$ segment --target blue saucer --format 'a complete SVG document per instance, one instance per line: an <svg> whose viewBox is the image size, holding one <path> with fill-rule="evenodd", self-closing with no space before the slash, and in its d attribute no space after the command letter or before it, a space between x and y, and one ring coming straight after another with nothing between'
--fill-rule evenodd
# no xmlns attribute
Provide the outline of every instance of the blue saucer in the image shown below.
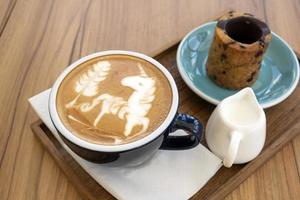
<svg viewBox="0 0 300 200"><path fill-rule="evenodd" d="M296 55L288 44L278 35L272 32L272 39L262 62L261 70L258 79L252 87L259 102L263 108L268 108L281 102L287 98L294 90L297 85L299 78L299 64ZM194 92L207 101L216 105L225 98L232 95L238 91L236 90L228 90L217 85L207 76L205 66L207 59L210 46L214 33L216 22L209 22L193 30L188 34L185 37L180 44L177 53L177 61L179 72L186 83Z"/></svg>

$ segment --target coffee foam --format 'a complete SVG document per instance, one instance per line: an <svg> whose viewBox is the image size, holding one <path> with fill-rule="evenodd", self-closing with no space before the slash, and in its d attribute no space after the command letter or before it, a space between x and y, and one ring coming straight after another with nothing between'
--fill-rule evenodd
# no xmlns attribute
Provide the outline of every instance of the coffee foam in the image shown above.
<svg viewBox="0 0 300 200"><path fill-rule="evenodd" d="M78 67L67 76L59 89L57 101L57 108L60 116L66 127L72 131L75 135L90 142L102 144L113 145L127 143L145 136L158 127L166 117L170 108L171 102L171 88L165 76L155 67L151 64L141 59L128 56L114 55L116 56L107 56ZM67 89L72 91L66 92Z"/></svg>
<svg viewBox="0 0 300 200"><path fill-rule="evenodd" d="M107 76L110 69L111 64L107 61L101 61L93 65L92 69L89 69L85 74L84 72L81 76L76 82L74 89L76 91L77 95L74 99L67 104L66 103L66 108L72 108L76 104L77 100L81 95L86 96L93 96L97 94L98 93L97 89L100 82L106 79L106 75Z"/></svg>

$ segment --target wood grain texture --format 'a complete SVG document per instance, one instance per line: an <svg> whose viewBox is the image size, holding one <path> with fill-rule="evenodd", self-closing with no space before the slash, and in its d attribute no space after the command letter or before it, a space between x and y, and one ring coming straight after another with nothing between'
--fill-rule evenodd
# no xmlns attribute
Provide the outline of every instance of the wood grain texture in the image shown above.
<svg viewBox="0 0 300 200"><path fill-rule="evenodd" d="M152 56L167 45L179 39L192 29L223 10L230 8L251 12L267 21L270 25L271 29L279 34L298 51L300 51L299 23L300 13L300 3L296 0L255 0L249 1L233 0L223 1L219 0L211 1L187 0L188 1L158 0L149 1L131 0L126 1L108 0L19 0L0 0L0 107L0 199L80 199L79 195L33 135L28 125L38 118L30 108L27 99L31 96L51 86L58 75L69 63L83 56L96 51L107 49L123 49L139 51ZM300 135L286 147L254 174L230 195L227 199L299 199L300 143ZM270 111L283 109L281 103ZM291 113L281 113L283 121L285 116ZM192 108L196 110L202 108Z"/></svg>

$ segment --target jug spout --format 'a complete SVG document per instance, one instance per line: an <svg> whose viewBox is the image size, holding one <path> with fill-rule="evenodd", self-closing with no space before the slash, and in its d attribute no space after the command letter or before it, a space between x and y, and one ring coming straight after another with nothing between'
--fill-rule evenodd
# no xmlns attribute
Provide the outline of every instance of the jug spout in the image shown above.
<svg viewBox="0 0 300 200"><path fill-rule="evenodd" d="M243 89L239 91L239 92L232 96L232 98L236 101L243 101L249 105L247 106L252 106L254 109L254 107L263 109L262 108L259 103L252 88L248 87L247 87Z"/></svg>
<svg viewBox="0 0 300 200"><path fill-rule="evenodd" d="M251 125L264 117L264 112L257 99L253 91L250 87L247 87L234 95L225 99L225 100L221 102L221 112L223 115L224 119L227 119L229 123L231 123L235 125L240 125L242 126Z"/></svg>

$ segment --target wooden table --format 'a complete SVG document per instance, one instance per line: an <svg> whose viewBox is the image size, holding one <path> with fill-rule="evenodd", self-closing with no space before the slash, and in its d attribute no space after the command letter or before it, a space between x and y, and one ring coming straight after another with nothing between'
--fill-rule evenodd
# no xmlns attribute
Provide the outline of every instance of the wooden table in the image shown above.
<svg viewBox="0 0 300 200"><path fill-rule="evenodd" d="M82 56L98 51L110 49L121 49L137 51L152 55L182 37L189 31L225 9L232 8L253 13L268 22L272 30L276 32L289 42L294 49L300 51L299 23L300 15L300 2L296 0L283 1L279 0L225 1L192 0L184 1L161 0L145 1L137 0L121 1L113 0L109 1L95 0L0 0L0 103L1 107L0 118L0 199L82 199L32 133L29 125L38 118L29 105L27 99L37 93L51 86L58 75L68 64ZM229 195L226 199L300 199L300 135L287 145L260 169Z"/></svg>

